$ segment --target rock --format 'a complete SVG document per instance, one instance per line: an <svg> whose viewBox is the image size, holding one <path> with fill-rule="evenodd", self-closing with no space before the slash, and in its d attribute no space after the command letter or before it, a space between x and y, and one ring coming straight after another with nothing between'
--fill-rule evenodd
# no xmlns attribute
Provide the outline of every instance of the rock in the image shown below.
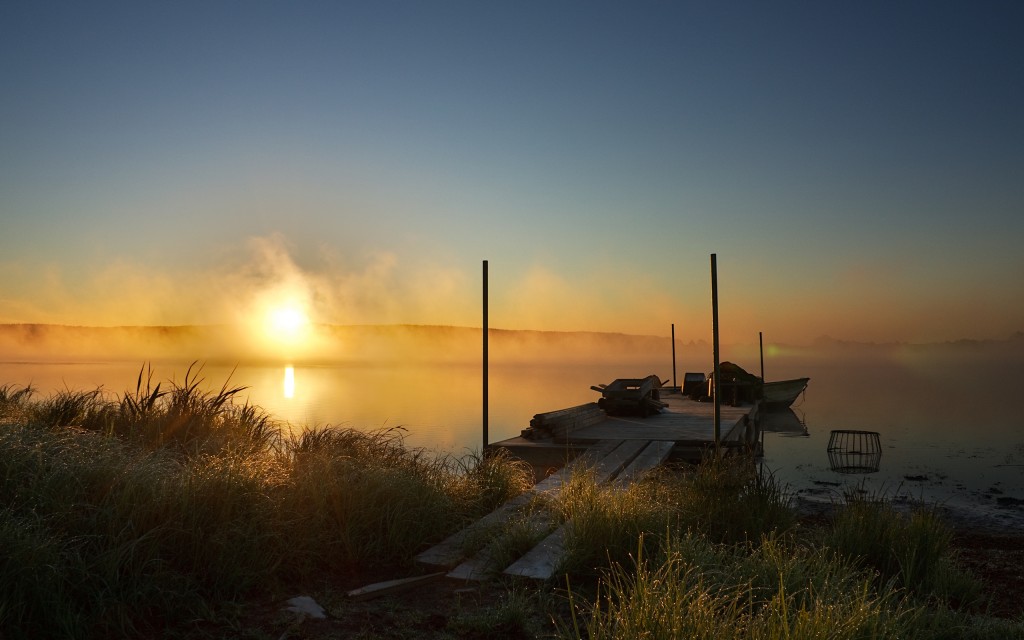
<svg viewBox="0 0 1024 640"><path fill-rule="evenodd" d="M317 619L327 619L326 611L312 598L308 596L298 596L288 600L286 610L297 613L301 616Z"/></svg>

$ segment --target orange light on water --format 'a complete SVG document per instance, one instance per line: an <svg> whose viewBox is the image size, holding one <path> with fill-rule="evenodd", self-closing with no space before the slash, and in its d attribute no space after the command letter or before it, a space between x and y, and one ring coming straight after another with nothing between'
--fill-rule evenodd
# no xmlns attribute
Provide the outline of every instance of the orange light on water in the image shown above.
<svg viewBox="0 0 1024 640"><path fill-rule="evenodd" d="M293 399L295 394L295 376L294 367L290 366L286 366L284 371L283 388L283 394L286 399Z"/></svg>

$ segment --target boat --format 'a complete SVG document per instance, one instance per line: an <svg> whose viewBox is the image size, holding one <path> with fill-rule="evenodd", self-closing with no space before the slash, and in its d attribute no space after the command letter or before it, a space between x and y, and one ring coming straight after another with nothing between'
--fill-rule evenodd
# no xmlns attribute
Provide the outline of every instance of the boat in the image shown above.
<svg viewBox="0 0 1024 640"><path fill-rule="evenodd" d="M768 382L763 383L762 388L762 405L766 408L788 408L805 389L810 379L805 377L787 380Z"/></svg>

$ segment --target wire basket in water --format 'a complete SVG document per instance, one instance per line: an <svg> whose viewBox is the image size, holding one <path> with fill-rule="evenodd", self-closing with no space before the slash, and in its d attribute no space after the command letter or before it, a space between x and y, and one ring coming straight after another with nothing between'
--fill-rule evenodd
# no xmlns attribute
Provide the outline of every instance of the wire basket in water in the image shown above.
<svg viewBox="0 0 1024 640"><path fill-rule="evenodd" d="M881 455L880 433L872 431L850 430L832 430L827 450L831 470L841 473L870 473L879 471Z"/></svg>

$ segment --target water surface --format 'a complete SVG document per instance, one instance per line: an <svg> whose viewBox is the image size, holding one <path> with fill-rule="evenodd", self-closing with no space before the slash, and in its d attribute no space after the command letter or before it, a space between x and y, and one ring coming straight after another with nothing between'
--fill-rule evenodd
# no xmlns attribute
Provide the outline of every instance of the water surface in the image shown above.
<svg viewBox="0 0 1024 640"><path fill-rule="evenodd" d="M851 487L987 509L996 514L1020 510L1019 501L1024 500L1024 421L1017 401L1024 375L1024 359L1016 356L953 350L778 356L766 360L767 379L809 376L812 382L781 426L782 432L765 432L763 466L799 495L829 501ZM298 365L285 366L203 366L201 373L206 387L215 390L225 383L248 387L241 395L297 429L329 424L368 429L402 427L408 445L457 454L480 450L482 443L482 381L480 365ZM641 377L653 372L665 379L672 378L671 361L642 365L491 365L489 390L489 441L518 435L534 414L592 401L599 397L589 386L619 377ZM112 397L134 388L140 365L128 362L42 363L0 363L0 383L32 384L42 396L61 389L102 389ZM881 453L877 472L843 474L831 469L826 450L832 429L878 431ZM154 365L154 380L183 380L188 363ZM680 362L676 376L681 380L684 370L702 371L704 366ZM741 363L756 373L756 363Z"/></svg>

